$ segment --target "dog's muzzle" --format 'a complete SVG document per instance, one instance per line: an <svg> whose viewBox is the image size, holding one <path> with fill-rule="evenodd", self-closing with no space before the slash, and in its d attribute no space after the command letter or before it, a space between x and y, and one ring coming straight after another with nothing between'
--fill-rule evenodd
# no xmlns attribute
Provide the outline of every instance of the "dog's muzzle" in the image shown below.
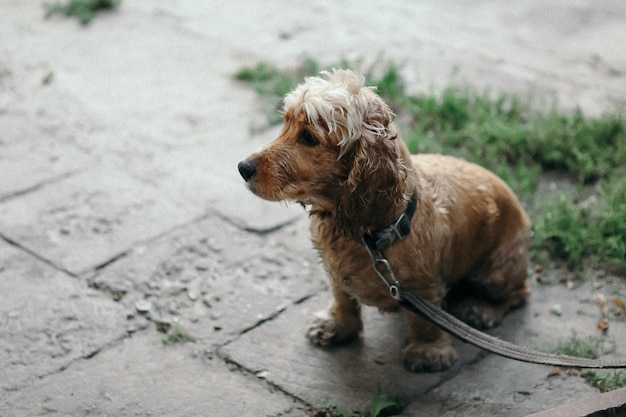
<svg viewBox="0 0 626 417"><path fill-rule="evenodd" d="M248 159L239 162L238 167L239 172L243 179L247 182L254 178L257 171L255 163Z"/></svg>

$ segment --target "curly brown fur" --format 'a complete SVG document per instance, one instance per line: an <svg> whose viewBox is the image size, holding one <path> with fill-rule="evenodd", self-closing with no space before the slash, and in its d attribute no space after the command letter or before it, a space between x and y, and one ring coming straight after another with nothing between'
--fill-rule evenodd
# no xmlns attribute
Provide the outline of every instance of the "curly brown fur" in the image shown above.
<svg viewBox="0 0 626 417"><path fill-rule="evenodd" d="M496 176L479 166L454 158L438 155L411 155L392 122L393 113L372 88L363 86L363 79L350 71L338 70L310 78L285 97L284 128L279 136L262 150L239 164L239 169L249 188L260 197L270 200L294 200L310 208L312 239L330 279L334 300L329 310L317 315L306 334L315 345L328 346L344 343L358 337L362 327L360 307L364 304L376 306L382 311L397 311L398 306L374 272L368 253L360 242L363 234L383 228L404 211L414 187L418 190L419 200L409 236L387 248L386 254L400 282L406 287L433 303L441 305L447 290L446 306L459 317L478 327L488 327L497 323L507 311L524 303L529 293L527 281L527 251L530 228L529 219L511 190ZM408 327L405 351L405 366L412 371L436 371L448 369L457 357L446 333L418 316L404 312Z"/></svg>

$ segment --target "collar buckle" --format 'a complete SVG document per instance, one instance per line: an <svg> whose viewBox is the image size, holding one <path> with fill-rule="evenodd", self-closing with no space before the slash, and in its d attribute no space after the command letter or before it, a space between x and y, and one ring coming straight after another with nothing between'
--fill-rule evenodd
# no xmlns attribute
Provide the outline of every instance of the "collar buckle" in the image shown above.
<svg viewBox="0 0 626 417"><path fill-rule="evenodd" d="M397 238L402 240L410 233L411 225L411 220L404 211L397 219L395 222L390 225L390 229L394 232Z"/></svg>
<svg viewBox="0 0 626 417"><path fill-rule="evenodd" d="M374 235L374 244L377 249L382 251L391 245L394 241L399 239L402 240L410 233L410 229L411 221L405 213L402 213L395 221L385 228Z"/></svg>
<svg viewBox="0 0 626 417"><path fill-rule="evenodd" d="M369 248L382 252L388 247L392 245L397 240L401 240L410 234L411 226L411 221L416 209L417 201L417 189L415 188L411 199L405 211L400 214L390 225L378 231L370 233L364 236L364 240Z"/></svg>

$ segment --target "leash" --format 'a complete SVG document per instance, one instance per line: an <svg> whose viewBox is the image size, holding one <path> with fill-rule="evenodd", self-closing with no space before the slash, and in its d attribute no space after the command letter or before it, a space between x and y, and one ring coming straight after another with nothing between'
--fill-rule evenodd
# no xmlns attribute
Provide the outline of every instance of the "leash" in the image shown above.
<svg viewBox="0 0 626 417"><path fill-rule="evenodd" d="M530 363L563 367L603 369L626 368L626 360L618 360L614 361L580 358L563 355L558 355L537 351L510 343L482 332L470 326L438 307L427 301L418 295L404 288L397 279L389 262L380 251L377 255L364 241L366 247L372 258L375 271L379 277L388 287L391 295L402 307L427 319L462 340L492 353L514 360Z"/></svg>
<svg viewBox="0 0 626 417"><path fill-rule="evenodd" d="M507 342L482 332L472 327L402 286L398 280L389 261L385 257L383 251L396 240L405 238L410 233L410 225L417 203L417 189L415 189L410 202L406 210L388 226L377 232L363 236L362 241L372 259L375 272L388 288L391 296L404 308L423 317L462 340L492 353L514 360L530 363L563 367L603 369L626 368L626 360L618 360L614 361L580 358L541 352Z"/></svg>

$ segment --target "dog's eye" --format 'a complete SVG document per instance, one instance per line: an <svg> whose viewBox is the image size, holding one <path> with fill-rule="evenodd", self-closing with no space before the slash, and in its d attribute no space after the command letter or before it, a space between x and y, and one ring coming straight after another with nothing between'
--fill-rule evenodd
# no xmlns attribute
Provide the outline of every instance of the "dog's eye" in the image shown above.
<svg viewBox="0 0 626 417"><path fill-rule="evenodd" d="M300 136L300 138L301 142L308 146L315 146L319 144L319 140L308 130L303 130Z"/></svg>

